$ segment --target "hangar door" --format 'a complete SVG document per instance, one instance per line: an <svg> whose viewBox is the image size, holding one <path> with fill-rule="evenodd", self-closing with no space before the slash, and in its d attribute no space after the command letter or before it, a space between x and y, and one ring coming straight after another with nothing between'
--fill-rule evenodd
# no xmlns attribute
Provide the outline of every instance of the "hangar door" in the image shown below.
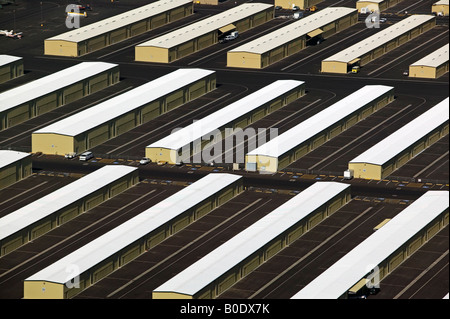
<svg viewBox="0 0 450 319"><path fill-rule="evenodd" d="M7 186L12 184L16 182L17 180L17 174L15 168L16 167L10 167L6 169L2 169L4 170L0 172L0 189Z"/></svg>

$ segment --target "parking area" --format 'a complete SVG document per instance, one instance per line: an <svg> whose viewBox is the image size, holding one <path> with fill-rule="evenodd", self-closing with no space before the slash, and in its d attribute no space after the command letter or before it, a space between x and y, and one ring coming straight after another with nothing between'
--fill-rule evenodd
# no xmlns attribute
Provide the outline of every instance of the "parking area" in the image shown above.
<svg viewBox="0 0 450 319"><path fill-rule="evenodd" d="M246 191L188 226L78 295L75 299L150 299L152 290L315 182L328 181L352 184L352 200L299 239L221 295L220 299L288 299L340 258L374 232L373 228L387 218L393 217L428 190L449 190L449 134L419 154L383 180L345 179L343 175L349 161L438 103L448 96L449 72L436 79L410 78L403 74L413 62L441 47L448 41L448 17L437 17L437 26L364 66L357 74L327 74L320 71L322 60L413 14L431 14L431 0L405 0L380 14L387 20L376 29L367 28L361 14L357 24L261 70L227 68L227 51L295 21L292 10L276 10L274 19L240 34L237 39L223 43L218 43L169 64L135 62L135 45L248 1L222 1L217 5L196 5L193 15L78 58L47 56L43 54L44 39L67 31L65 9L67 0L55 0L50 2L26 1L0 8L0 29L12 29L25 35L20 41L0 36L0 53L24 57L25 75L0 85L0 93L82 62L97 61L117 63L120 69L120 82L107 88L0 132L0 148L31 152L31 133L36 130L181 68L204 68L217 73L217 89L91 149L95 157L85 162L53 155L33 154L33 175L0 191L0 218L105 165L125 165L139 168L139 183L109 200L14 251L0 258L0 299L23 299L23 280L209 173L223 172L243 175ZM279 135L366 85L386 85L394 87L395 97L394 101L285 168L273 174L247 172L237 155L248 151L248 143L235 144L229 151L222 142L213 164L192 162L181 165L139 164L146 146L168 135L175 129L186 126L236 101L281 78L305 81L306 95L257 121L247 128L258 129L276 128ZM383 281L380 293L369 297L374 299L439 298L448 292L448 225ZM81 24L89 24L148 3L144 0L122 1L98 0ZM356 0L326 0L317 5L319 10L328 6L355 7ZM231 152L234 162L226 162ZM273 0L264 0L259 2L273 4Z"/></svg>

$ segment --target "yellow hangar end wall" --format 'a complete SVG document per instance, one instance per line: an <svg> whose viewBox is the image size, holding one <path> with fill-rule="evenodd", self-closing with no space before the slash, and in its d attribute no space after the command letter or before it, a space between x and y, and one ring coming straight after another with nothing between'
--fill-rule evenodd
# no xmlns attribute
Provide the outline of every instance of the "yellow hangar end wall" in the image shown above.
<svg viewBox="0 0 450 319"><path fill-rule="evenodd" d="M193 2L180 1L178 6L174 3L171 8L164 12L157 11L156 7L158 4L153 3L101 21L76 29L48 39L44 40L44 55L51 55L73 57L78 57L101 49L119 42L165 25L193 14ZM160 2L165 2L161 5L168 5L172 1L165 1L161 0ZM142 20L136 20L136 15L142 15ZM120 26L114 27L118 20L122 22ZM129 19L129 23L124 23L123 19ZM142 13L147 10L146 14Z"/></svg>
<svg viewBox="0 0 450 319"><path fill-rule="evenodd" d="M274 5L276 6L280 6L284 9L291 9L294 7L292 6L297 6L302 10L304 10L323 1L324 0L275 0Z"/></svg>
<svg viewBox="0 0 450 319"><path fill-rule="evenodd" d="M44 54L46 55L65 56L72 57L76 57L80 55L78 51L78 43L76 42L67 41L63 40L44 40Z"/></svg>
<svg viewBox="0 0 450 319"><path fill-rule="evenodd" d="M171 149L163 148L154 148L146 147L145 152L145 156L153 161L162 162L166 162L172 164L177 164L178 152L179 151Z"/></svg>
<svg viewBox="0 0 450 319"><path fill-rule="evenodd" d="M240 6L234 8L212 17L220 21L225 18L221 17L229 11L231 16L236 15L236 20L231 22L226 26L219 24L213 20L209 21L210 17L187 27L176 30L166 35L154 39L136 46L135 47L135 61L161 63L170 63L208 47L218 43L220 35L223 29L228 27L239 32L239 34L264 23L274 18L274 11L273 6L266 8L262 8L255 13L249 13L244 19L237 13L232 11ZM218 27L215 29L210 27L214 22ZM191 32L187 34L188 28L191 28ZM190 38L189 34L195 34Z"/></svg>
<svg viewBox="0 0 450 319"><path fill-rule="evenodd" d="M263 64L262 59L262 55L260 54L248 52L232 52L228 51L227 54L227 67L236 67L256 69L261 69ZM301 48L305 47L301 44Z"/></svg>
<svg viewBox="0 0 450 319"><path fill-rule="evenodd" d="M384 177L383 176L382 172L383 170L381 165L372 164L368 163L354 163L350 162L348 166L349 170L353 170L354 176L356 178L360 178L371 179L380 180Z"/></svg>
<svg viewBox="0 0 450 319"><path fill-rule="evenodd" d="M32 133L32 153L41 152L45 154L49 154L62 155L70 153L75 152L75 142L73 137L69 136L62 136L64 135L45 133L47 134L38 134Z"/></svg>
<svg viewBox="0 0 450 319"><path fill-rule="evenodd" d="M152 295L152 299L194 299L192 296L184 294L172 292L153 292Z"/></svg>
<svg viewBox="0 0 450 319"><path fill-rule="evenodd" d="M445 64L439 67L425 66L415 66L411 65L409 68L409 77L426 78L432 79L436 79L438 78L449 71L449 65L448 60Z"/></svg>
<svg viewBox="0 0 450 319"><path fill-rule="evenodd" d="M357 1L356 3L356 7L359 13L361 13L361 9L365 8L369 8L367 9L372 12L377 11L381 12L403 1L404 0L388 0L380 1L374 0L376 1L365 0L361 0L363 1Z"/></svg>
<svg viewBox="0 0 450 319"><path fill-rule="evenodd" d="M443 14L441 15L448 16L449 14L449 1L438 1L432 5L431 12L438 15L439 14Z"/></svg>
<svg viewBox="0 0 450 319"><path fill-rule="evenodd" d="M64 296L64 289L65 285L50 282L46 281L24 281L24 299L64 299L60 296Z"/></svg>
<svg viewBox="0 0 450 319"><path fill-rule="evenodd" d="M135 60L138 61L144 61L151 60L151 62L162 63L169 63L169 49L152 46L136 46L135 49Z"/></svg>

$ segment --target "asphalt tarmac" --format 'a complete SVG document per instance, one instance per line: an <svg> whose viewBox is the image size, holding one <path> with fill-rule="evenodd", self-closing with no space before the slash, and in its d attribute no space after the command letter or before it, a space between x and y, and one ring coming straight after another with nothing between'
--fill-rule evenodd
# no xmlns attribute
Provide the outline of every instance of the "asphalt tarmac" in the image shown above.
<svg viewBox="0 0 450 319"><path fill-rule="evenodd" d="M105 165L129 165L139 168L140 183L95 208L0 259L0 299L19 299L23 297L23 280L41 269L149 207L209 173L224 172L243 175L246 191L78 295L75 299L149 299L153 289L304 189L318 181L334 181L351 184L352 201L220 296L221 299L287 299L372 233L374 227L386 218L391 218L428 190L448 190L449 139L447 135L382 181L356 179L346 180L342 176L348 161L447 97L449 73L433 80L404 77L403 72L412 63L448 42L449 17L438 17L435 27L363 67L358 74L326 74L320 72L320 61L380 30L366 28L361 14L357 24L325 40L319 45L311 45L300 52L261 70L230 68L226 66L226 51L295 21L282 16L293 15L291 10L276 10L276 18L241 34L237 40L212 46L169 64L134 62L134 46L165 33L240 4L245 1L223 1L218 6L196 5L192 16L78 58L47 56L43 54L44 39L66 31L64 9L70 2L66 0L46 2L18 0L16 5L8 5L0 9L0 28L24 33L21 41L0 37L0 53L24 57L25 75L0 85L0 93L84 61L102 61L120 64L120 82L112 86L6 130L0 132L0 148L31 152L31 132L180 68L203 68L217 71L217 89L149 122L93 148L95 158L86 163L57 156L32 154L34 175L0 191L0 218L46 194ZM145 155L145 146L167 135L175 128L185 126L279 79L305 80L306 95L255 123L256 128L278 127L280 134L367 84L393 85L396 99L388 105L279 172L272 174L261 174L234 169L225 162L211 167L196 163L181 165L139 165L139 159ZM448 225L384 280L379 294L368 297L375 299L439 299L448 293ZM150 2L142 0L122 1L99 0L91 3L93 9L81 23L86 25ZM405 18L409 14L429 14L432 1L405 0L381 14L388 20L380 25L383 29ZM329 5L355 7L355 0L325 1L318 5L319 9Z"/></svg>

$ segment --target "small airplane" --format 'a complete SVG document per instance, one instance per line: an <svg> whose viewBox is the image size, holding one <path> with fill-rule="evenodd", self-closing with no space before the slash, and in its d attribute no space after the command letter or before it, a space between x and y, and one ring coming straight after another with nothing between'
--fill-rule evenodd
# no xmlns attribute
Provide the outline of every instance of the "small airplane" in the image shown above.
<svg viewBox="0 0 450 319"><path fill-rule="evenodd" d="M15 0L0 0L0 8L2 8L2 5L15 4Z"/></svg>
<svg viewBox="0 0 450 319"><path fill-rule="evenodd" d="M15 39L21 39L23 35L23 32L16 33L15 34L13 30L9 31L5 30L0 30L0 35L6 35L4 36L9 37Z"/></svg>
<svg viewBox="0 0 450 319"><path fill-rule="evenodd" d="M67 17L69 17L82 16L87 17L87 13L85 12L67 12Z"/></svg>

